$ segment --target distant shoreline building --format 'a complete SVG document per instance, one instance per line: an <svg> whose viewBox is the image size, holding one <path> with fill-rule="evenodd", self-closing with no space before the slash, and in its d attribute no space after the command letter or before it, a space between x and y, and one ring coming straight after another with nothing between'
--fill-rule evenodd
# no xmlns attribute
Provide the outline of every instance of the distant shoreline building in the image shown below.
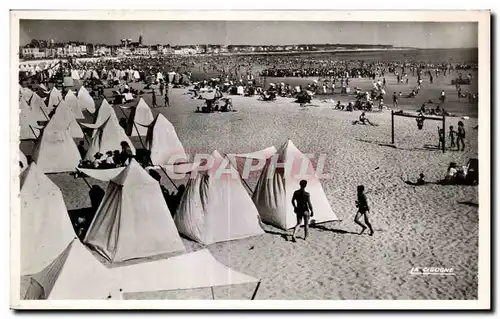
<svg viewBox="0 0 500 319"><path fill-rule="evenodd" d="M19 54L22 59L66 58L67 57L101 57L124 56L157 56L178 55L182 56L189 55L239 53L243 54L247 53L298 52L316 52L338 50L345 50L364 49L377 50L398 49L390 45L343 44L312 44L274 45L214 45L210 44L198 45L177 45L173 46L166 44L145 45L143 36L141 34L136 43L129 38L125 39L121 39L119 45L95 44L88 44L80 42L76 42L56 43L53 39L49 40L32 40L29 44L20 47Z"/></svg>

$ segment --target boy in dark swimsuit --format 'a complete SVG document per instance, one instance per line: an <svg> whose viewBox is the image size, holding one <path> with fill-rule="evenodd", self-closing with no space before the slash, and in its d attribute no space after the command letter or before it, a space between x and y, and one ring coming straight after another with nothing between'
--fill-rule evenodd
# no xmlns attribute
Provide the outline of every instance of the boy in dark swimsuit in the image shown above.
<svg viewBox="0 0 500 319"><path fill-rule="evenodd" d="M368 227L370 231L370 236L372 236L374 232L372 227L368 219L367 213L370 211L367 200L366 196L364 193L364 186L360 184L357 188L357 198L356 205L358 208L354 221L363 228L362 229L360 233L361 236L366 229ZM364 216L364 218L366 226L362 224L360 220L359 219L363 216Z"/></svg>
<svg viewBox="0 0 500 319"><path fill-rule="evenodd" d="M301 180L299 184L301 189L295 191L292 198L292 204L297 217L297 223L294 229L292 237L292 241L296 242L296 234L299 229L303 219L304 219L305 231L304 240L306 240L308 236L309 225L309 221L310 217L313 217L313 208L311 204L310 198L310 194L304 190L307 185L307 180Z"/></svg>

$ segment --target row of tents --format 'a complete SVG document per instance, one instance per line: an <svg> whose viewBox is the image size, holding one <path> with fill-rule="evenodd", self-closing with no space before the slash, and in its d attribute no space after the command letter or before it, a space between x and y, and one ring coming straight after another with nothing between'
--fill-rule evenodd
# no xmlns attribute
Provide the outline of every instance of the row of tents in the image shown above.
<svg viewBox="0 0 500 319"><path fill-rule="evenodd" d="M286 168L269 175L270 165L265 165L252 199L244 188L228 156L222 156L217 152L213 152L213 160L217 165L198 174L196 178L189 181L176 214L173 219L164 200L158 183L134 160L116 176L111 179L105 194L83 242L111 264L164 254L186 252L179 233L203 244L239 239L263 234L260 219L286 229L294 226L295 218L290 200L297 183L293 178L287 178ZM75 295L87 298L98 290L100 296L117 294L107 286L98 284L117 280L74 238L75 234L70 222L61 192L33 162L21 175L22 257L22 275L30 277L23 292L25 297L35 294L57 299L72 299ZM148 271L147 289L165 290L161 283L170 284L170 280L161 280L160 266L137 264L128 270L134 279L124 276L117 282L133 282L126 292L152 291L144 288L142 269L149 268L159 270L155 272ZM315 212L316 223L337 219L330 206L319 181L310 174L308 191L313 195L311 199ZM285 160L301 154L290 140L278 151L279 157ZM231 154L241 157L259 158L274 153L268 149L260 152L245 154ZM223 175L217 177L217 167L228 167L224 172L228 178ZM87 288L80 291L73 278L78 270L78 283ZM198 258L214 260L206 252ZM85 265L83 273L77 269L78 265ZM61 271L69 267L68 274ZM60 281L61 272L65 279Z"/></svg>
<svg viewBox="0 0 500 319"><path fill-rule="evenodd" d="M56 173L74 171L82 159L73 139L86 137L81 127L92 130L87 153L83 159L92 161L96 153L105 153L109 151L120 150L122 140L128 143L135 155L135 149L128 136L145 136L145 147L150 151L153 164L167 164L174 155L176 159L185 159L186 155L173 126L161 113L154 118L150 108L141 97L137 106L131 108L129 117L128 126L125 130L119 125L119 121L114 110L105 99L96 112L94 101L83 86L76 97L70 89L63 100L58 89L52 88L46 104L37 93L28 94L22 91L20 99L20 140L36 139L33 158L45 173ZM95 115L95 123L85 123L76 121L84 118L84 111ZM44 128L38 123L48 121ZM130 108L122 105L122 109ZM48 116L53 112L52 118Z"/></svg>
<svg viewBox="0 0 500 319"><path fill-rule="evenodd" d="M183 167L170 162L173 154L187 157L171 123L161 113L154 119L149 107L142 99L133 110L130 122L134 123L125 130L119 125L114 109L104 100L99 108L92 124L77 123L68 101L60 101L49 123L43 128L36 142L33 163L21 174L22 255L23 275L27 277L24 298L34 295L50 298L57 296L73 296L75 288L73 277L79 263L91 265L83 272L104 274L95 281L84 276L80 283L95 297L95 290L102 278L119 278L121 283L135 281L126 291L142 289L144 284L140 279L144 268L159 269L149 264L131 265L134 279L112 275L97 262L89 262L90 254L75 237L60 191L43 173L74 171L80 159L73 137L77 137L71 128L83 126L93 130L90 146L86 156L116 149L121 141L129 141L126 132L140 136L145 134L154 169L161 168L167 175L171 172L191 175L174 218L164 200L159 183L134 159L127 166L110 170L84 170L87 175L109 182L105 195L83 240L85 244L111 264L163 254L182 253L186 251L179 234L206 245L263 234L262 221L287 230L296 224L291 199L300 179L307 179L315 214L314 223L337 220L309 160L290 140L278 150L273 147L254 153L222 155L215 150L211 156L215 166L203 169L199 163L187 163ZM267 160L252 196L248 194L233 162L234 158ZM308 163L305 176L295 177L293 172L296 161ZM171 281L157 279L158 273L151 272L150 285L162 288ZM284 166L277 170L271 158L274 154ZM213 263L208 255L200 253L200 260ZM110 290L105 294L116 295L104 283L99 289ZM59 211L61 215L54 217L54 211ZM226 168L221 175L219 167ZM105 291L99 290L99 297Z"/></svg>
<svg viewBox="0 0 500 319"><path fill-rule="evenodd" d="M176 291L190 289L211 289L215 287L259 282L256 278L236 271L218 262L207 249L186 253L183 245L170 220L171 229L163 229L163 234L159 234L155 222L168 223L169 214L164 214L160 220L153 220L148 217L160 217L155 209L147 216L143 216L147 211L142 212L127 210L123 214L125 225L120 228L120 243L133 243L134 235L139 242L138 248L118 247L120 253L129 253L143 249L153 251L159 247L149 240L156 236L161 236L160 246L169 241L169 247L181 254L171 258L112 268L104 266L76 237L60 190L39 168L34 162L20 174L21 194L21 269L20 292L22 299L76 300L123 299L123 294L128 293L151 291ZM147 174L142 174L133 163L121 177L127 186L126 192L130 192L134 187L128 183L137 181L136 177L147 181ZM131 228L131 223L138 222L143 232L135 233L136 225ZM153 245L147 249L142 245L146 242ZM148 231L153 231L154 235L148 235ZM149 180L149 186L154 184Z"/></svg>

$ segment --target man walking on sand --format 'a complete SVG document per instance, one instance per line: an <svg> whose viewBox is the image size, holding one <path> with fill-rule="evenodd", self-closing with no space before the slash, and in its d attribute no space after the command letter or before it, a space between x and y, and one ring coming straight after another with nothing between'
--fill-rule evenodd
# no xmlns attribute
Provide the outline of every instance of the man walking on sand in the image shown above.
<svg viewBox="0 0 500 319"><path fill-rule="evenodd" d="M363 234L367 227L370 231L369 235L372 236L374 232L368 218L368 214L370 210L368 204L366 196L364 193L364 186L360 184L357 188L357 197L356 206L358 209L357 213L356 213L354 221L363 228L359 234ZM361 223L360 218L363 217L364 215L364 219L366 226Z"/></svg>
<svg viewBox="0 0 500 319"><path fill-rule="evenodd" d="M291 201L297 218L297 223L294 229L292 237L292 241L295 242L296 240L296 234L302 224L302 220L304 220L304 232L305 230L304 240L307 240L309 228L309 218L314 216L313 209L310 199L310 194L305 191L307 184L307 180L301 180L299 184L301 189L296 190L294 193Z"/></svg>

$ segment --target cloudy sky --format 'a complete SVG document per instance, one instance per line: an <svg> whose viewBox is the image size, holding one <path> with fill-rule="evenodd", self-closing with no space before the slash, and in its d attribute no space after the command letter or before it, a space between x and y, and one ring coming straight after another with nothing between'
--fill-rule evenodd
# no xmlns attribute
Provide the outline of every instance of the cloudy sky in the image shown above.
<svg viewBox="0 0 500 319"><path fill-rule="evenodd" d="M20 20L20 45L28 44L32 39L53 39L57 42L72 41L80 41L94 43L119 44L121 38L132 38L135 42L141 34L145 44L240 44L263 45L339 43L346 44L388 44L396 46L426 48L464 48L477 47L477 23L393 22L354 22L264 21L98 21L37 20Z"/></svg>

